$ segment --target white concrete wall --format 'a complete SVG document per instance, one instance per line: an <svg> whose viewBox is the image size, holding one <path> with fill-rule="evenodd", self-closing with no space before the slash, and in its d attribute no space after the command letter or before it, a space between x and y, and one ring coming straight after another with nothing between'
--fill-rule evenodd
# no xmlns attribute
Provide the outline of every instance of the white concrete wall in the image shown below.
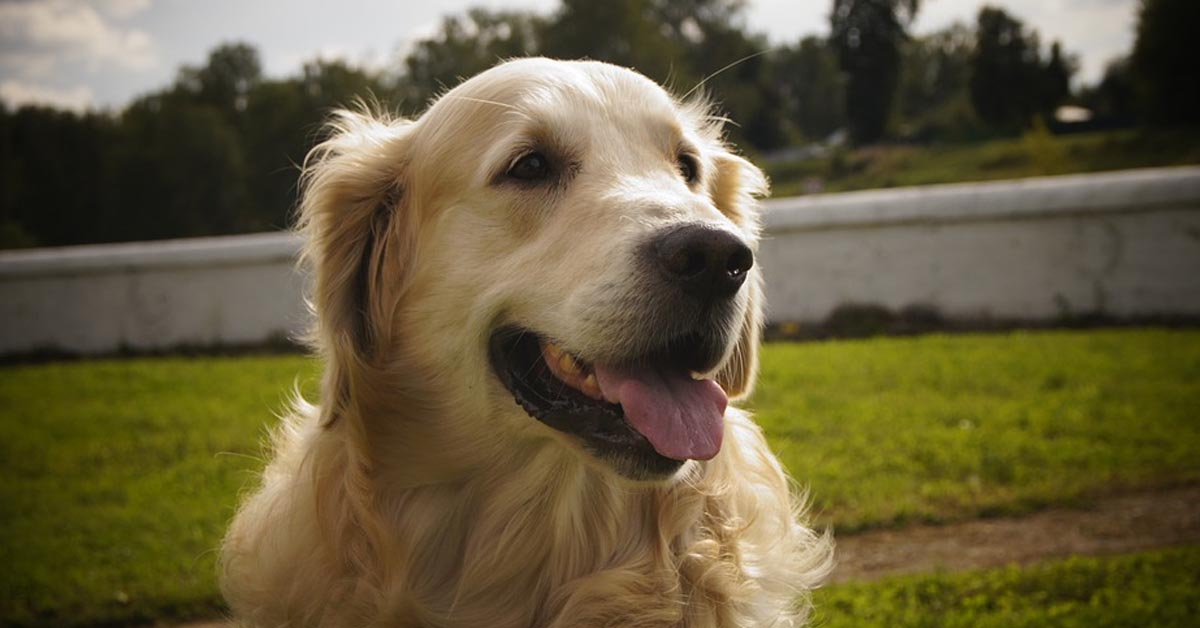
<svg viewBox="0 0 1200 628"><path fill-rule="evenodd" d="M765 218L766 236L758 257L767 278L770 320L808 322L823 321L837 306L848 303L877 305L896 310L915 305L932 307L948 319L1051 319L1066 315L1097 314L1115 317L1200 316L1200 168L1186 167L984 183L947 185L790 198L770 201Z"/></svg>
<svg viewBox="0 0 1200 628"><path fill-rule="evenodd" d="M302 299L303 279L294 267L300 241L290 234L275 233L139 243L52 248L0 253L0 354L23 353L47 349L83 353L107 353L123 349L152 350L190 345L197 346L252 344L288 338L303 330L306 318Z"/></svg>
<svg viewBox="0 0 1200 628"><path fill-rule="evenodd" d="M913 305L932 307L949 319L1051 319L1065 314L1200 316L1200 168L1193 167L811 196L768 201L765 219L766 230L758 259L766 274L771 321L820 322L842 304L870 304L896 310ZM258 234L247 236L0 252L0 355L49 349L85 353L258 343L297 335L305 326L306 312L302 302L303 277L292 267L300 243L289 234Z"/></svg>

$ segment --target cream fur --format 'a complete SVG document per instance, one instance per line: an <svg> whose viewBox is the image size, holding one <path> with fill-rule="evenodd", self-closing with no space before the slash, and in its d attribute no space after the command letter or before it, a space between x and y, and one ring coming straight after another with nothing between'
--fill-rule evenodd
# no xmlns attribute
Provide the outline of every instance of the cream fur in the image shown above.
<svg viewBox="0 0 1200 628"><path fill-rule="evenodd" d="M516 322L565 340L594 359L637 351L642 324L670 325L629 304L653 299L640 293L630 247L646 232L681 221L709 223L757 241L757 200L767 188L761 172L723 146L719 123L700 105L679 103L641 75L601 63L530 59L505 63L449 91L416 121L342 111L306 165L301 226L314 283L310 299L318 321L312 339L327 364L319 407L301 401L273 437L274 457L231 525L222 549L222 589L237 618L248 626L499 626L790 626L804 623L808 592L819 584L831 565L831 541L800 524L799 502L758 428L743 410L728 409L723 450L709 462L688 462L673 480L653 483L623 480L565 436L526 416L491 371L485 346L499 324ZM733 395L746 395L753 380L761 315L761 280L756 267L740 294L725 361L712 375ZM550 144L576 170L569 184L550 190L496 183L522 146ZM698 152L702 181L689 188L674 162L680 144Z"/></svg>

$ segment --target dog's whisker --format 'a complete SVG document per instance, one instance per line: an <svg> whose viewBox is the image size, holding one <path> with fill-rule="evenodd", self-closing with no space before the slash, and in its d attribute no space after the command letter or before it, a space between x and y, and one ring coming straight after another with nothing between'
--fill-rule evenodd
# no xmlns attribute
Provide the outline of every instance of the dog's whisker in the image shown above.
<svg viewBox="0 0 1200 628"><path fill-rule="evenodd" d="M695 92L713 78L730 69L742 63L752 59L772 52L775 48L768 48L743 57L706 76L680 98L679 101L685 101Z"/></svg>

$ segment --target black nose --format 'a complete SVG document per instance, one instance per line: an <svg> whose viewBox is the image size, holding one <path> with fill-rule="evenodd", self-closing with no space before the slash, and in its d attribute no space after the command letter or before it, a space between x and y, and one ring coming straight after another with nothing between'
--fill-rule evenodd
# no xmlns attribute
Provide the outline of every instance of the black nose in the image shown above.
<svg viewBox="0 0 1200 628"><path fill-rule="evenodd" d="M728 298L737 292L754 262L752 251L739 237L722 229L700 225L690 225L671 229L654 239L653 247L657 263L669 281L681 287L685 293L705 301L720 298Z"/></svg>

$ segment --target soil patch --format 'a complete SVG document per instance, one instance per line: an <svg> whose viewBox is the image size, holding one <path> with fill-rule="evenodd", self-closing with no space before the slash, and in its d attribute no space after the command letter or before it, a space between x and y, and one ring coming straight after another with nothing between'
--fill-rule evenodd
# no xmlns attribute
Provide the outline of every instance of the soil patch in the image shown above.
<svg viewBox="0 0 1200 628"><path fill-rule="evenodd" d="M895 574L960 571L1016 564L1027 564L1074 555L1100 555L1125 553L1184 544L1200 544L1200 485L1099 499L1088 508L1054 509L1019 517L977 520L945 525L920 525L837 537L837 563L830 582L868 581ZM229 623L212 620L185 624L176 628L233 628Z"/></svg>
<svg viewBox="0 0 1200 628"><path fill-rule="evenodd" d="M873 580L887 575L937 571L960 571L1016 564L1026 564L1073 555L1099 555L1125 553L1176 545L1200 543L1200 485L1100 499L1088 508L1049 510L1021 517L978 520L946 525L923 525L837 537L837 565L831 579L832 583Z"/></svg>

